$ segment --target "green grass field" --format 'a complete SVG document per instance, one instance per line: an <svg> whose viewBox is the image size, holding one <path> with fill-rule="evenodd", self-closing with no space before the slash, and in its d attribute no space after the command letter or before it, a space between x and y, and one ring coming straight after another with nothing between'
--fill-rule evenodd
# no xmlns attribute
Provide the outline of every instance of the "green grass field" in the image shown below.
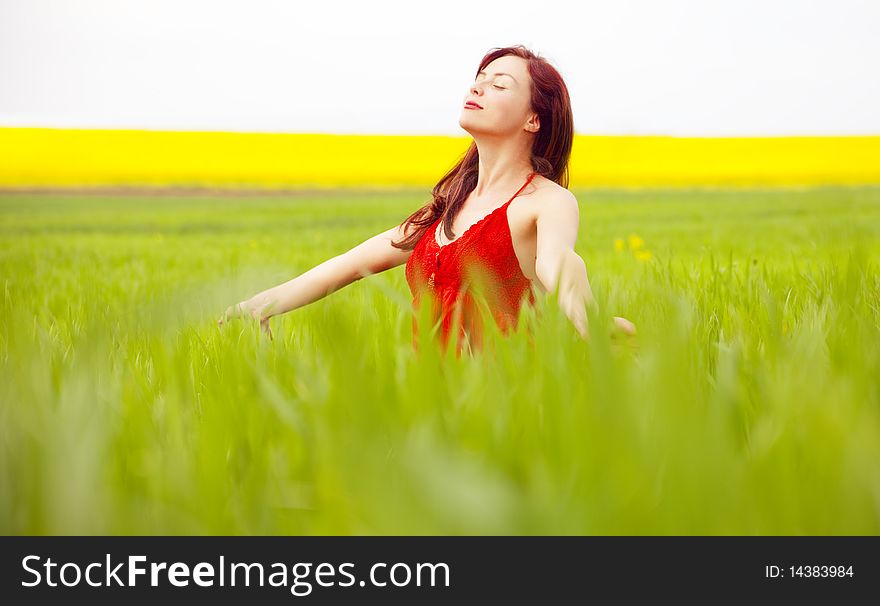
<svg viewBox="0 0 880 606"><path fill-rule="evenodd" d="M458 359L411 350L410 294L401 267L353 284L320 301L272 320L273 342L248 322L217 329L216 320L226 306L293 277L400 221L426 199L427 192L381 192L246 198L0 195L0 261L4 288L0 321L0 532L7 534L879 534L880 522L880 187L796 190L577 191L582 223L578 245L601 310L591 317L592 340L583 342L550 297L523 317L534 326L534 345L522 331L496 343L496 353ZM638 325L639 349L622 346L607 335L611 315L622 315Z"/></svg>

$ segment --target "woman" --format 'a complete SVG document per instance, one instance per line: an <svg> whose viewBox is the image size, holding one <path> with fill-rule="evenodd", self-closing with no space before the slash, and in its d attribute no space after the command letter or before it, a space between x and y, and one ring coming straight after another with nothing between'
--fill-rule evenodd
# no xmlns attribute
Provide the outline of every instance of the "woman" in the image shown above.
<svg viewBox="0 0 880 606"><path fill-rule="evenodd" d="M406 276L416 310L427 294L444 349L451 335L457 335L457 354L464 346L481 346L481 322L487 308L504 333L514 326L522 301L535 302L533 288L558 294L558 302L581 336L588 339L586 306L594 303L583 259L574 251L579 225L578 202L568 188L568 165L574 132L568 91L559 73L547 61L520 45L493 49L482 60L462 107L459 123L474 139L460 161L433 187L433 200L409 216L405 221L294 278L227 309L217 324L242 315L255 318L271 339L268 319L319 299L363 277L406 263ZM629 335L636 333L633 323L615 316L614 327ZM413 316L414 346L417 325Z"/></svg>

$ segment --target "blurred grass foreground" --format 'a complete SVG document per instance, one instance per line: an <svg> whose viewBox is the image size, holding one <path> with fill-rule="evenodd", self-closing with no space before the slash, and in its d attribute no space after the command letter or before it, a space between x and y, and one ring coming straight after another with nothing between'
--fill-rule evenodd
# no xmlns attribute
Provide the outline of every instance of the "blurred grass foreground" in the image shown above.
<svg viewBox="0 0 880 606"><path fill-rule="evenodd" d="M272 320L274 342L261 337L258 326L238 323L219 330L215 321L225 306L294 276L398 222L427 199L427 191L328 191L240 197L0 194L0 264L4 283L0 323L0 532L7 534L877 534L880 529L880 186L852 185L782 189L611 189L572 187L582 207L579 243L600 308L589 343L581 340L550 297L522 317L532 328L496 341L491 353L457 359L425 346L419 356L411 348L410 298L401 267L358 282L320 301ZM639 327L639 349L623 347L603 330L612 314L626 316Z"/></svg>

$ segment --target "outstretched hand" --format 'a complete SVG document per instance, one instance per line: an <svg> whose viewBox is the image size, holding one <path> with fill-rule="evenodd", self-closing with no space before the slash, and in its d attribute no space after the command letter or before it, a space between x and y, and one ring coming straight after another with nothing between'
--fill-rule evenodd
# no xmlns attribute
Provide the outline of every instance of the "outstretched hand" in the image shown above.
<svg viewBox="0 0 880 606"><path fill-rule="evenodd" d="M219 328L233 320L244 318L249 318L259 321L261 331L267 335L271 341L273 337L269 323L269 317L263 317L260 309L251 306L246 302L241 302L227 308L217 322Z"/></svg>

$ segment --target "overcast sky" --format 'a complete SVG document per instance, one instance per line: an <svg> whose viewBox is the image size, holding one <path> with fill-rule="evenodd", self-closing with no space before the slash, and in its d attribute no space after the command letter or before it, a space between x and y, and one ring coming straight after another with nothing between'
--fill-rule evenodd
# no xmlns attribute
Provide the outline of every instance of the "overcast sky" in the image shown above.
<svg viewBox="0 0 880 606"><path fill-rule="evenodd" d="M576 132L584 134L654 134L691 135L880 134L880 0L582 0L571 2L502 0L445 0L431 4L409 0L337 1L219 0L0 0L0 126L35 126L244 131L411 134L466 134L458 125L460 105L482 55L492 47L523 43L550 60L563 74L572 98Z"/></svg>

